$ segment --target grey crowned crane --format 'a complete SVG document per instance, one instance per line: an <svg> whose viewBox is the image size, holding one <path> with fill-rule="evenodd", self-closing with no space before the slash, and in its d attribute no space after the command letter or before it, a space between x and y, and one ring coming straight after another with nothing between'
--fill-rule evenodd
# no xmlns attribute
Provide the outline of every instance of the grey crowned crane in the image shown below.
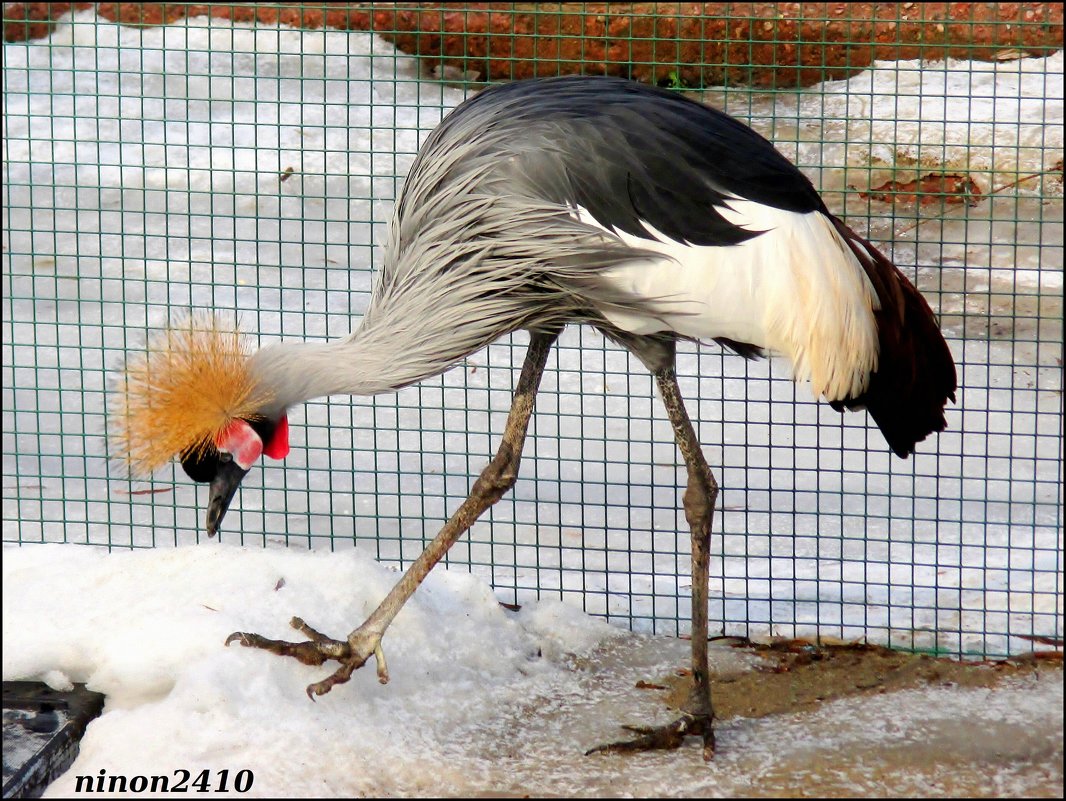
<svg viewBox="0 0 1066 801"><path fill-rule="evenodd" d="M242 479L262 454L281 459L288 451L288 410L311 399L336 394L369 395L393 391L442 372L506 334L525 328L531 339L499 450L474 484L469 497L366 621L338 641L294 618L291 624L309 639L292 643L236 632L227 640L317 665L335 659L341 667L307 689L310 696L325 694L374 656L380 681L389 679L381 639L398 611L453 543L514 484L537 389L552 345L566 324L589 324L633 353L654 376L688 473L683 502L692 543L692 691L676 722L639 730L635 739L592 749L614 751L677 747L688 734L702 737L704 757L713 755L714 737L707 650L709 541L718 487L686 412L675 375L675 345L680 340L713 340L749 359L772 351L789 360L794 374L839 411L866 409L897 456L906 458L927 435L945 429L944 408L957 389L954 362L931 309L913 285L876 248L831 214L808 179L766 140L732 117L677 94L620 79L577 76L517 82L488 89L458 106L425 141L396 202L383 266L365 315L351 335L335 341L277 343L249 353L236 333L205 313L173 327L143 354L130 359L111 412L115 449L134 475L151 473L176 455L191 478L210 485L206 529L215 533Z"/></svg>

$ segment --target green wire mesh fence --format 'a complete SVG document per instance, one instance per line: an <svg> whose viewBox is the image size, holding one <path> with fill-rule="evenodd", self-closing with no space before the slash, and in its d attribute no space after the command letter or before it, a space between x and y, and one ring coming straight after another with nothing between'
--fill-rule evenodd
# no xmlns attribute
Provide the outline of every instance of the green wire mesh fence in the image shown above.
<svg viewBox="0 0 1066 801"><path fill-rule="evenodd" d="M948 412L949 429L905 462L895 459L863 414L840 417L771 362L747 362L711 346L685 346L679 361L682 387L723 488L713 547L711 628L730 634L852 637L959 655L999 656L1062 637L1062 512L1063 86L1060 4L554 4L542 6L375 4L81 4L55 21L34 19L37 4L5 4L3 182L3 525L5 543L67 542L126 548L192 544L202 537L203 498L179 470L169 468L150 482L131 482L107 462L106 391L127 352L142 349L149 333L190 308L223 310L261 341L346 335L365 307L395 195L420 142L448 110L490 82L579 71L623 75L692 93L751 124L811 176L831 208L884 249L919 286L939 315L960 368L959 404ZM683 475L648 375L591 331L572 329L550 361L519 483L448 555L449 564L485 575L505 602L556 596L640 631L686 631L689 536L678 502ZM461 500L496 445L524 351L521 333L468 359L445 375L392 395L315 402L294 414L293 455L248 477L222 537L247 544L369 548L385 562L409 564Z"/></svg>

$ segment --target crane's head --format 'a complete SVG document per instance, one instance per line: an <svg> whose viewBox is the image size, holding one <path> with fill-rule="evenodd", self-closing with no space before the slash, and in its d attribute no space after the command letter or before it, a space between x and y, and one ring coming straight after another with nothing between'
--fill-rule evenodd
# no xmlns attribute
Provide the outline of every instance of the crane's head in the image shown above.
<svg viewBox="0 0 1066 801"><path fill-rule="evenodd" d="M250 369L250 354L238 331L209 315L193 315L173 325L152 338L145 353L130 359L111 401L109 431L113 452L132 476L147 476L177 455L185 471L193 480L211 485L205 526L210 537L216 532L244 476L262 454L279 459L288 454L288 425L284 410L276 409L269 392L262 389Z"/></svg>

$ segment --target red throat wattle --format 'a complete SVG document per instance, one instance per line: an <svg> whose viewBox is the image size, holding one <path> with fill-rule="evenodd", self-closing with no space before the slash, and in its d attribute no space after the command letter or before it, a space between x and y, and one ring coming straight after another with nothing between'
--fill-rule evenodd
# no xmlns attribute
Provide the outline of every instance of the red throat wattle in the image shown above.
<svg viewBox="0 0 1066 801"><path fill-rule="evenodd" d="M287 415L282 415L277 424L272 437L265 445L262 452L267 456L273 459L282 459L286 457L290 451L289 440L289 428Z"/></svg>

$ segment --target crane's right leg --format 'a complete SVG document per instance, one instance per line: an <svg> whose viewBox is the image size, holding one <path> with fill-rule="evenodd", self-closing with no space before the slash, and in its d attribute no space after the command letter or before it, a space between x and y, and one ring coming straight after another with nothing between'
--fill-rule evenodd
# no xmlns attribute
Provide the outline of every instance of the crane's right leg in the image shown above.
<svg viewBox="0 0 1066 801"><path fill-rule="evenodd" d="M662 399L673 427L677 444L686 464L688 480L683 502L691 533L691 648L693 685L687 699L681 706L681 717L672 723L658 727L634 726L624 727L639 734L635 739L598 746L586 753L623 752L678 748L689 734L702 737L704 760L713 758L715 746L713 727L714 715L711 698L708 646L708 621L710 534L719 487L707 463L683 402L671 357L669 365L653 371Z"/></svg>
<svg viewBox="0 0 1066 801"><path fill-rule="evenodd" d="M289 656L309 665L320 665L331 659L342 663L333 675L306 688L310 697L327 693L334 685L343 683L373 655L376 659L379 682L388 682L388 672L381 646L382 637L396 615L431 570L461 535L470 528L482 513L502 497L516 482L523 447L537 392L549 352L560 332L531 332L529 346L500 446L497 453L475 482L469 496L367 620L344 640L335 640L315 630L298 618L292 618L291 625L308 637L309 641L296 643L269 639L253 633L237 632L227 637L226 644L236 641L244 646L262 649L278 655Z"/></svg>

